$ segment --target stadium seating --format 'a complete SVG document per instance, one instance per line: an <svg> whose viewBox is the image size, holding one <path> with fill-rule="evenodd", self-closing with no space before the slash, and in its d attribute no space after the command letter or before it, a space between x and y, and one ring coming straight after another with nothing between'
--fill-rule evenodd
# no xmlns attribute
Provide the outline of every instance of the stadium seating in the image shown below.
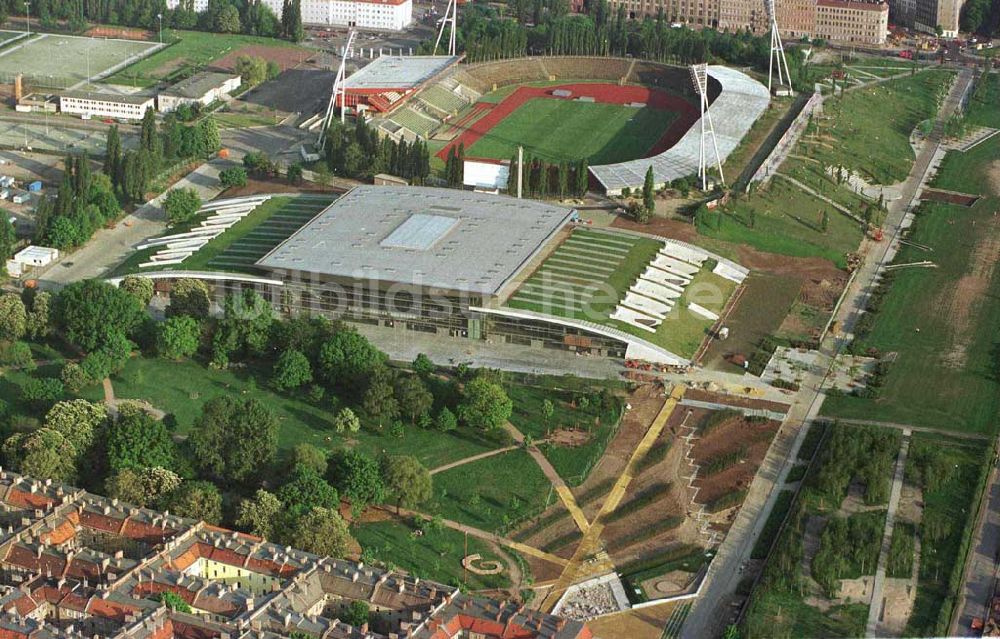
<svg viewBox="0 0 1000 639"><path fill-rule="evenodd" d="M472 100L477 100L483 94L492 89L478 79L467 73L464 68L460 68L448 77L440 81L447 87L449 82L455 82L455 88L459 89L461 93Z"/></svg>
<svg viewBox="0 0 1000 639"><path fill-rule="evenodd" d="M428 87L419 93L418 99L446 115L455 114L469 104L467 100L442 86L439 83Z"/></svg>
<svg viewBox="0 0 1000 639"><path fill-rule="evenodd" d="M536 58L525 58L514 61L508 60L469 65L465 70L466 74L474 78L489 92L494 87L500 87L512 84L535 81L544 81L550 79L544 67Z"/></svg>
<svg viewBox="0 0 1000 639"><path fill-rule="evenodd" d="M559 80L576 80L580 79L597 80L604 80L617 83L628 74L631 61L626 59L612 58L570 57L555 57L544 59L544 65L549 74Z"/></svg>
<svg viewBox="0 0 1000 639"><path fill-rule="evenodd" d="M408 129L417 135L423 137L427 137L431 131L442 123L438 120L433 118L429 115L410 106L405 106L392 114L390 118L393 122Z"/></svg>

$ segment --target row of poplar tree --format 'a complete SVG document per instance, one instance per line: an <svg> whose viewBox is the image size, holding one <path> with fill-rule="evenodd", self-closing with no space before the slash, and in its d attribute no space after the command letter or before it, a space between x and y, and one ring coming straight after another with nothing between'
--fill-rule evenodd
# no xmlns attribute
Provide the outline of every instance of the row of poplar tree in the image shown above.
<svg viewBox="0 0 1000 639"><path fill-rule="evenodd" d="M280 17L259 0L209 0L204 10L196 12L194 0L179 0L175 8L168 9L166 0L31 0L31 18L47 29L57 29L61 24L73 31L83 31L89 22L157 30L161 27L227 33L239 33L301 41L304 35L301 13L301 0L285 0ZM0 22L12 16L25 16L25 3L21 0L0 0Z"/></svg>

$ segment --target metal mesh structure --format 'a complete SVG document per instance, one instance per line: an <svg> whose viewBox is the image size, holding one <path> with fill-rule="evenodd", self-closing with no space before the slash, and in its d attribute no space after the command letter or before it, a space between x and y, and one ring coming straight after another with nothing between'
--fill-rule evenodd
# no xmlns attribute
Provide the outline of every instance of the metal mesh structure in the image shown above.
<svg viewBox="0 0 1000 639"><path fill-rule="evenodd" d="M722 90L709 109L713 120L721 161L725 160L747 133L753 124L765 112L770 100L769 92L765 86L740 71L721 66L708 66L708 76L721 84ZM589 170L609 194L616 195L626 188L634 189L642 187L647 169L652 165L655 185L661 186L675 179L698 174L701 142L700 122L695 122L676 145L657 156L613 164L593 166Z"/></svg>

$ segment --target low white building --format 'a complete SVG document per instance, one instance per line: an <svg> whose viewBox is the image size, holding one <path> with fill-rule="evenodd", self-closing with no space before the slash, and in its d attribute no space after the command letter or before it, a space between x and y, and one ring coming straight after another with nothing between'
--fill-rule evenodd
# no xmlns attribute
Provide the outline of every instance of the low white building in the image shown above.
<svg viewBox="0 0 1000 639"><path fill-rule="evenodd" d="M198 104L205 107L230 94L241 86L241 76L227 73L202 72L179 82L160 93L157 99L158 107L161 112L170 112L185 104L189 105Z"/></svg>
<svg viewBox="0 0 1000 639"><path fill-rule="evenodd" d="M463 180L464 186L470 186L479 191L495 192L507 188L510 170L510 164L499 162L464 160ZM511 195L516 195L516 191Z"/></svg>
<svg viewBox="0 0 1000 639"><path fill-rule="evenodd" d="M6 262L6 269L9 275L15 277L19 277L26 272L34 268L47 266L55 261L59 258L59 251L55 248L37 246L31 245L21 250Z"/></svg>
<svg viewBox="0 0 1000 639"><path fill-rule="evenodd" d="M79 115L87 118L91 117L110 118L130 120L141 120L147 109L155 109L155 97L147 95L127 95L79 91L68 91L59 96L60 110L64 113Z"/></svg>
<svg viewBox="0 0 1000 639"><path fill-rule="evenodd" d="M302 20L304 25L355 27L364 29L401 30L407 27L412 21L412 0L302 0L301 5ZM284 0L262 0L263 4L269 7L280 18ZM193 9L199 13L207 8L208 0L194 0ZM172 9L176 8L180 0L167 0L167 6Z"/></svg>

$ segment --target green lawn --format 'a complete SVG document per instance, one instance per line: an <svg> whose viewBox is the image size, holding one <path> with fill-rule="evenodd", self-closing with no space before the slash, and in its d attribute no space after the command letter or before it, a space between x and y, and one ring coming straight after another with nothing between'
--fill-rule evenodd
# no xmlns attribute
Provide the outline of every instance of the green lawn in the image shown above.
<svg viewBox="0 0 1000 639"><path fill-rule="evenodd" d="M845 254L857 250L862 238L860 224L839 212L827 203L804 192L796 186L778 178L772 180L767 188L751 195L734 198L721 214L717 212L705 212L696 218L699 234L730 242L748 244L763 251L798 257L823 257L842 267L846 264ZM822 211L828 211L828 227L826 233L821 230Z"/></svg>
<svg viewBox="0 0 1000 639"><path fill-rule="evenodd" d="M981 445L923 433L914 433L906 470L907 482L921 484L923 507L922 523L917 529L922 541L915 606L905 632L906 636L942 636L948 634L948 621L961 585L961 576L976 515L978 498L984 488L990 453L989 448ZM933 482L921 481L915 476L915 462L920 456L923 448L942 456L943 480ZM935 522L934 531L929 526L929 522Z"/></svg>
<svg viewBox="0 0 1000 639"><path fill-rule="evenodd" d="M975 125L1000 128L1000 75L993 73L982 77L970 101L966 116L968 122Z"/></svg>
<svg viewBox="0 0 1000 639"><path fill-rule="evenodd" d="M525 450L516 450L471 463L434 475L435 512L448 519L455 520L490 532L510 530L515 523L537 514L557 499L549 482L530 455Z"/></svg>
<svg viewBox="0 0 1000 639"><path fill-rule="evenodd" d="M909 142L910 135L920 122L933 116L937 109L938 102L946 93L953 75L950 71L930 70L874 86L847 92L841 97L828 99L824 104L824 117L813 122L819 126L820 138L808 134L798 146L798 151L832 166L840 165L868 176L873 183L889 184L901 181L907 176L915 157Z"/></svg>
<svg viewBox="0 0 1000 639"><path fill-rule="evenodd" d="M169 30L164 32L164 41L171 44L167 47L148 57L131 65L109 77L105 82L142 87L150 87L173 76L182 70L199 70L241 48L253 45L286 48L301 48L294 44L283 40L254 36L193 31L181 31ZM308 56L309 52L303 48L303 56Z"/></svg>
<svg viewBox="0 0 1000 639"><path fill-rule="evenodd" d="M335 400L329 396L320 404L314 404L299 396L273 392L265 385L269 371L252 368L236 370L215 370L195 361L174 362L159 358L133 357L122 372L112 377L116 397L127 399L144 399L176 417L179 435L187 435L205 402L220 395L251 396L265 403L279 420L279 447L286 450L299 443L310 443L324 449L331 449L345 444L354 446L377 457L384 453L414 455L429 468L500 447L501 442L465 427L446 434L407 425L402 438L391 437L386 431L377 431L362 415L363 429L358 433L340 435L332 430L332 420L337 409Z"/></svg>
<svg viewBox="0 0 1000 639"><path fill-rule="evenodd" d="M484 561L499 560L506 565L483 540L446 527L424 526L424 534L418 536L414 533L418 530L408 522L392 521L378 521L351 526L351 533L364 549L371 549L380 562L398 567L415 576L455 586L463 585L472 590L508 588L511 584L508 571L495 575L478 575L464 570L460 561L468 549L468 554L479 553Z"/></svg>
<svg viewBox="0 0 1000 639"><path fill-rule="evenodd" d="M509 159L516 153L518 144L524 145L526 155L551 162L569 161L587 157L591 164L605 164L643 157L656 142L677 115L671 112L649 108L635 108L621 105L601 103L589 103L549 98L531 98L474 143L465 153L470 157Z"/></svg>
<svg viewBox="0 0 1000 639"><path fill-rule="evenodd" d="M1000 278L990 257L978 257L987 263L977 263L972 253L1000 205L1000 194L995 191L971 208L926 202L921 208L911 240L934 248L932 254L906 245L896 260L902 263L930 259L939 266L934 269L902 269L897 273L879 310L870 334L860 344L859 352L869 347L899 354L891 368L880 398L874 400L851 397L830 397L824 403L822 413L832 416L876 419L985 434L996 433L1000 402L1000 377L998 373L996 328L1000 323ZM986 170L1000 153L1000 139L995 138L964 154L953 152L946 157L934 184L942 188L983 194L990 192Z"/></svg>
<svg viewBox="0 0 1000 639"><path fill-rule="evenodd" d="M536 441L545 438L553 431L560 429L574 429L588 431L589 439L585 444L577 446L542 444L540 449L568 485L573 486L581 484L604 452L608 442L616 431L620 420L621 408L610 407L603 411L598 404L598 394L583 394L587 399L587 407L573 406L573 394L523 385L508 385L507 391L513 402L514 410L510 420L522 433L531 435ZM544 418L543 405L546 398L553 403L553 416L548 419Z"/></svg>

